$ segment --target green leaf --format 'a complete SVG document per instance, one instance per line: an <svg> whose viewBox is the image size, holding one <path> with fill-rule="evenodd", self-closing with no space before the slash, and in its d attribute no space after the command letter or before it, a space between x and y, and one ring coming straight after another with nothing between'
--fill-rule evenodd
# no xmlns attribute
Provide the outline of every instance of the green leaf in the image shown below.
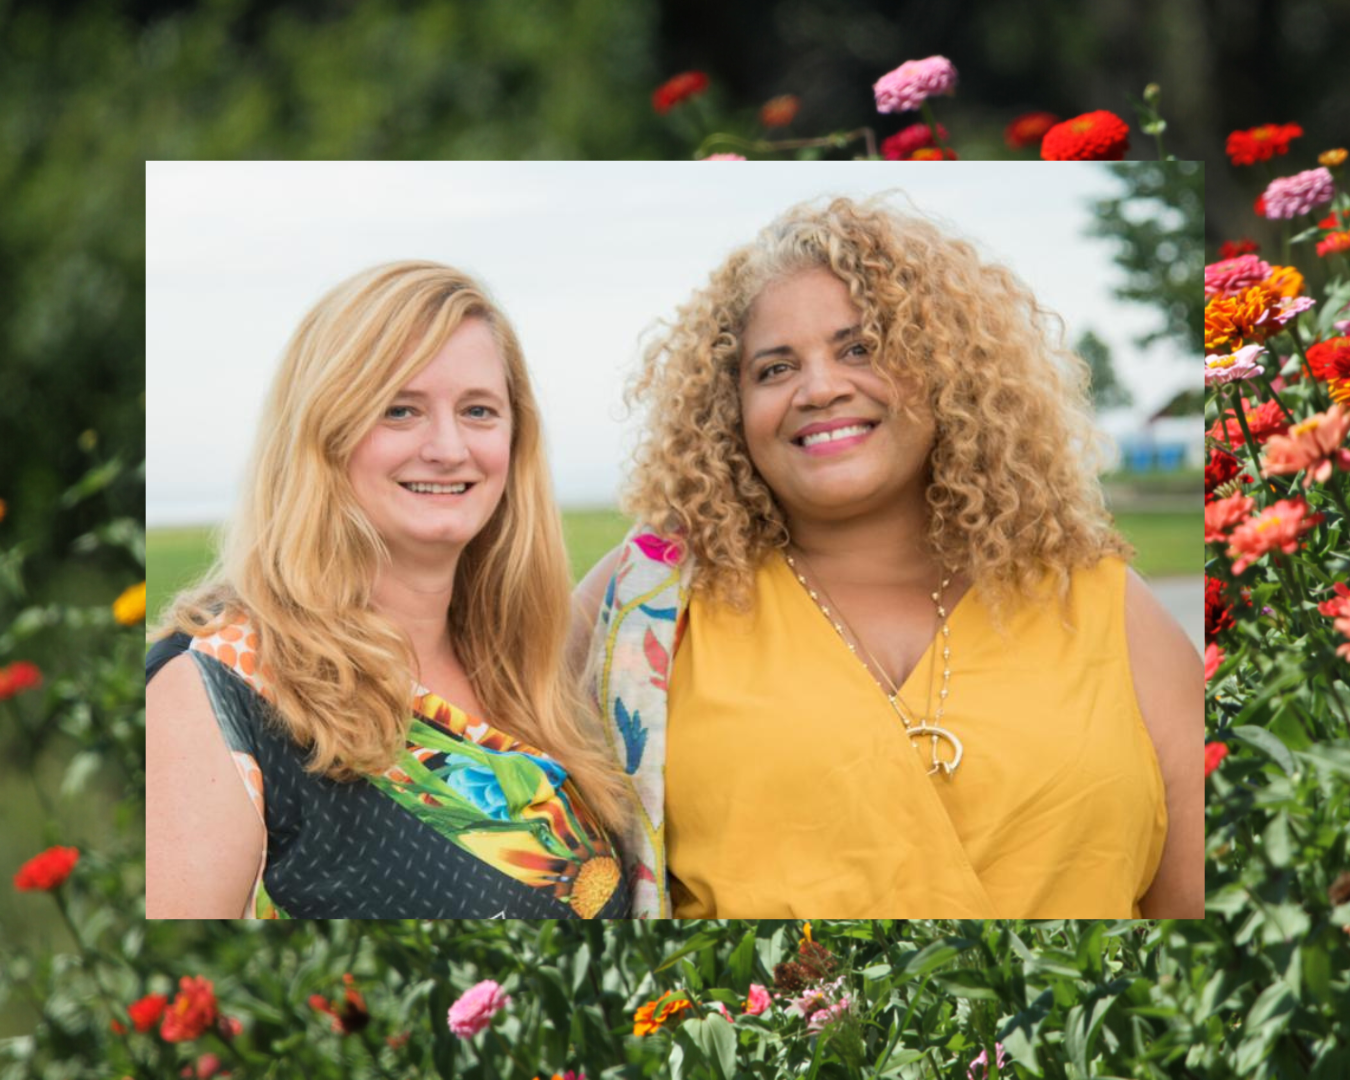
<svg viewBox="0 0 1350 1080"><path fill-rule="evenodd" d="M888 976L892 970L891 966L885 963L870 966L864 969L860 973L865 981L874 981L882 979Z"/></svg>
<svg viewBox="0 0 1350 1080"><path fill-rule="evenodd" d="M724 1080L734 1080L736 1073L736 1038L731 1025L720 1014L713 1014L703 1019L699 1035L700 1045L709 1060L715 1064Z"/></svg>
<svg viewBox="0 0 1350 1080"><path fill-rule="evenodd" d="M959 969L935 976L934 981L956 997L987 1000L999 1000L999 996L991 986L988 974L980 969Z"/></svg>
<svg viewBox="0 0 1350 1080"><path fill-rule="evenodd" d="M1247 725L1231 728L1233 735L1271 757L1280 768L1289 776L1296 770L1292 753L1278 737L1263 728Z"/></svg>
<svg viewBox="0 0 1350 1080"><path fill-rule="evenodd" d="M704 930L695 934L686 944L669 955L657 968L658 972L669 968L685 957L689 956L703 949L712 947L720 942L721 935L712 931Z"/></svg>
<svg viewBox="0 0 1350 1080"><path fill-rule="evenodd" d="M754 971L755 955L755 930L747 930L731 954L728 961L728 969L731 983L738 992L745 993L748 989Z"/></svg>

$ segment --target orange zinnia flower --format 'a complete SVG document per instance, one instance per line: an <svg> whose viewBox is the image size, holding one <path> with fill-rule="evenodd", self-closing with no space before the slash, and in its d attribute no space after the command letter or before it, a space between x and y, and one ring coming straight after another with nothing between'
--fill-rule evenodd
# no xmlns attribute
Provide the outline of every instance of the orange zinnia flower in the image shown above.
<svg viewBox="0 0 1350 1080"><path fill-rule="evenodd" d="M640 1006L635 1015L634 1035L643 1036L659 1031L665 1023L678 1017L693 1006L687 999L666 996Z"/></svg>
<svg viewBox="0 0 1350 1080"><path fill-rule="evenodd" d="M1335 468L1350 470L1350 450L1345 447L1346 436L1350 429L1350 413L1334 404L1326 413L1318 413L1290 428L1286 435L1272 436L1265 445L1263 475L1289 474L1307 470L1302 484L1306 489L1313 481L1326 482Z"/></svg>
<svg viewBox="0 0 1350 1080"><path fill-rule="evenodd" d="M788 126L795 117L799 109L800 101L795 95L786 94L773 97L761 107L760 114L761 123L767 128Z"/></svg>
<svg viewBox="0 0 1350 1080"><path fill-rule="evenodd" d="M1321 513L1310 514L1308 505L1300 498L1289 500L1280 500L1257 516L1237 526L1230 537L1229 555L1236 558L1233 567L1233 574L1241 574L1254 562L1267 553L1278 550L1290 555L1298 549L1301 536L1323 520Z"/></svg>
<svg viewBox="0 0 1350 1080"><path fill-rule="evenodd" d="M1216 297L1207 304L1205 310L1205 351L1207 355L1230 351L1248 337L1259 340L1280 328L1270 317L1271 311L1283 296L1272 284L1271 278L1266 281L1252 286L1235 296Z"/></svg>

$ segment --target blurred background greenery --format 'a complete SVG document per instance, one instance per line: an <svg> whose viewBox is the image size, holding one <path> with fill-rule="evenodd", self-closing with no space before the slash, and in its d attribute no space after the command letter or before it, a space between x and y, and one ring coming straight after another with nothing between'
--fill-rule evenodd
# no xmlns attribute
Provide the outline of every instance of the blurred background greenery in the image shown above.
<svg viewBox="0 0 1350 1080"><path fill-rule="evenodd" d="M715 129L758 135L757 109L774 94L795 93L803 106L788 135L819 134L871 124L882 138L911 120L875 114L870 84L904 60L943 52L961 69L959 96L941 102L940 116L964 159L1003 156L1002 126L1025 109L1049 109L1064 115L1108 107L1134 122L1129 103L1150 80L1161 83L1171 152L1218 162L1227 131L1268 121L1301 121L1315 147L1343 133L1345 90L1338 74L1347 5L1247 0L1215 18L1204 1L1026 0L1005 4L779 0L731 5L695 0L522 0L509 4L400 0L163 2L159 0L0 0L0 156L0 497L7 505L0 550L25 552L26 604L103 603L126 585L127 561L112 548L77 554L72 544L104 518L96 500L62 508L60 496L100 454L136 463L144 454L144 162L159 159L566 159L688 158L700 136ZM18 742L16 725L0 721L0 869L7 873L48 842L75 843L93 852L140 811L140 797L115 776L97 776L76 796L59 793L71 747L57 734L34 760ZM1150 508L1136 498L1131 510L1117 505L1122 529L1141 546L1155 573L1196 572L1186 514L1130 515ZM150 611L208 558L207 535L169 533L153 536ZM50 908L0 888L0 925L6 938L69 946ZM623 531L619 516L605 512L568 514L568 528L578 574ZM651 92L669 76L688 69L706 70L713 82L705 98L664 118L652 112ZM1249 213L1250 195L1221 164L1210 188L1211 206ZM32 658L56 677L82 660L55 637L35 640ZM1180 233L1201 229L1203 171L1185 182ZM23 1032L34 1014L23 1002L0 1002L0 1035ZM1142 288L1175 332L1177 300L1157 281ZM1211 242L1236 228L1211 216L1206 235ZM1148 157L1153 149L1137 136L1131 157ZM1137 236L1122 238L1122 251L1140 251ZM1179 478L1198 494L1198 475Z"/></svg>

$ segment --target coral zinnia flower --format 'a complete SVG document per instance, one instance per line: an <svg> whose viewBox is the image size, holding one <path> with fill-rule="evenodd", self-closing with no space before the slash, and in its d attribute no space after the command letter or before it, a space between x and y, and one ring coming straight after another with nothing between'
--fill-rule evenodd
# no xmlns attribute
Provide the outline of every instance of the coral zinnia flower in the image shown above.
<svg viewBox="0 0 1350 1080"><path fill-rule="evenodd" d="M1226 145L1226 152L1234 166L1252 165L1259 161L1270 160L1273 156L1286 154L1291 140L1305 134L1298 124L1266 124L1254 128L1230 133Z"/></svg>
<svg viewBox="0 0 1350 1080"><path fill-rule="evenodd" d="M1286 435L1272 436L1265 445L1263 475L1289 474L1307 470L1302 486L1306 488L1313 482L1325 482L1335 469L1350 470L1350 450L1344 445L1350 428L1350 412L1336 404L1325 413L1317 413L1290 428Z"/></svg>
<svg viewBox="0 0 1350 1080"><path fill-rule="evenodd" d="M748 996L742 1011L747 1015L756 1016L760 1015L770 1008L772 1003L769 993L763 985L757 984L750 984Z"/></svg>
<svg viewBox="0 0 1350 1080"><path fill-rule="evenodd" d="M1227 498L1214 501L1205 505L1205 543L1220 543L1227 539L1227 531L1246 518L1254 506L1254 501L1249 497L1238 494Z"/></svg>
<svg viewBox="0 0 1350 1080"><path fill-rule="evenodd" d="M932 96L953 94L959 77L953 63L943 56L936 55L920 60L906 61L896 69L881 77L874 85L874 93L878 111L884 113L903 112L919 108L926 99Z"/></svg>
<svg viewBox="0 0 1350 1080"><path fill-rule="evenodd" d="M760 118L762 125L767 128L784 127L791 123L797 114L800 104L799 100L795 95L785 94L772 98L761 107Z"/></svg>
<svg viewBox="0 0 1350 1080"><path fill-rule="evenodd" d="M886 160L897 161L910 159L917 150L934 146L932 129L925 123L916 123L906 127L885 139L880 146L881 156ZM937 132L942 140L947 140L948 134L944 126L939 123Z"/></svg>
<svg viewBox="0 0 1350 1080"><path fill-rule="evenodd" d="M1331 232L1318 243L1316 249L1318 255L1324 257L1329 254L1342 252L1350 250L1350 231Z"/></svg>
<svg viewBox="0 0 1350 1080"><path fill-rule="evenodd" d="M1338 582L1335 586L1335 596L1332 600L1320 603L1318 609L1323 616L1333 618L1336 630L1350 638L1350 587ZM1336 649L1338 654L1350 660L1350 641Z"/></svg>
<svg viewBox="0 0 1350 1080"><path fill-rule="evenodd" d="M1021 149L1033 146L1039 146L1046 132L1061 121L1057 115L1049 112L1039 111L1024 114L1014 119L1005 130L1005 142L1010 149Z"/></svg>
<svg viewBox="0 0 1350 1080"><path fill-rule="evenodd" d="M1207 682L1211 679L1223 662L1224 658L1224 652L1217 644L1211 643L1206 646L1205 661L1205 678Z"/></svg>
<svg viewBox="0 0 1350 1080"><path fill-rule="evenodd" d="M186 1041L198 1038L214 1023L217 1015L217 1005L212 983L204 978L183 976L180 980L180 991L162 1019L160 1031L161 1037L168 1042Z"/></svg>
<svg viewBox="0 0 1350 1080"><path fill-rule="evenodd" d="M665 114L676 105L706 90L709 84L708 76L702 71L689 71L677 75L668 80L654 91L652 100L655 111L660 114Z"/></svg>
<svg viewBox="0 0 1350 1080"><path fill-rule="evenodd" d="M14 875L14 887L21 891L53 891L66 881L78 860L80 852L75 847L51 847L24 863Z"/></svg>
<svg viewBox="0 0 1350 1080"><path fill-rule="evenodd" d="M1207 743L1205 747L1205 777L1208 778L1218 767L1220 763L1229 753L1227 745L1223 743Z"/></svg>
<svg viewBox="0 0 1350 1080"><path fill-rule="evenodd" d="M1237 558L1233 565L1233 574L1241 574L1253 563L1267 553L1278 550L1290 555L1299 549L1301 536L1324 520L1321 513L1309 513L1309 506L1300 498L1286 500L1279 500L1256 516L1237 526L1230 536L1229 556Z"/></svg>
<svg viewBox="0 0 1350 1080"><path fill-rule="evenodd" d="M1334 183L1328 168L1320 167L1286 177L1278 178L1270 183L1263 194L1264 214L1268 219L1290 219L1310 212L1316 207L1332 200L1335 193Z"/></svg>
<svg viewBox="0 0 1350 1080"><path fill-rule="evenodd" d="M1049 129L1044 136L1041 145L1041 155L1044 160L1121 160L1128 147L1128 127L1120 117L1106 110L1096 110L1062 122Z"/></svg>

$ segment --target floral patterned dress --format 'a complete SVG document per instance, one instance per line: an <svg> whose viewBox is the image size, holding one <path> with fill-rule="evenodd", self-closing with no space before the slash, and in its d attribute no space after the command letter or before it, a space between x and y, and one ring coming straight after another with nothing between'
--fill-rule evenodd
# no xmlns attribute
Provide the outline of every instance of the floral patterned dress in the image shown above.
<svg viewBox="0 0 1350 1080"><path fill-rule="evenodd" d="M345 784L305 772L306 753L277 724L257 659L257 635L241 621L209 637L174 636L157 643L147 656L147 682L171 658L186 652L196 663L221 731L266 830L266 844L246 916L260 918L623 918L629 913L629 897L610 841L560 763L503 731L470 716L433 693L417 687L410 704L412 717L403 754L387 771Z"/></svg>

